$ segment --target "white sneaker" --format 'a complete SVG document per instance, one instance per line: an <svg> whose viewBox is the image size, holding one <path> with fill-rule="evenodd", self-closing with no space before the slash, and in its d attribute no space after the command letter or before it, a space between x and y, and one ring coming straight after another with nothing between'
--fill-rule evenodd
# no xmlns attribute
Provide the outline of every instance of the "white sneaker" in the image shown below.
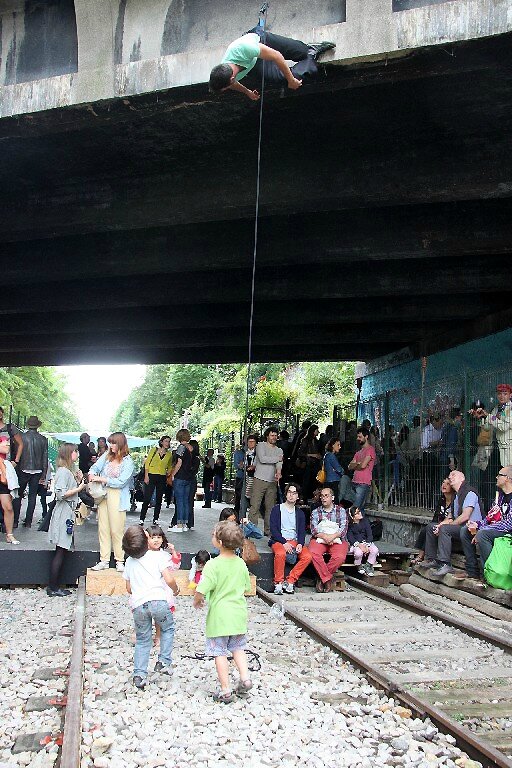
<svg viewBox="0 0 512 768"><path fill-rule="evenodd" d="M101 561L91 568L91 570L95 571L99 571L109 569L109 563L107 562Z"/></svg>
<svg viewBox="0 0 512 768"><path fill-rule="evenodd" d="M182 529L176 525L175 526L169 525L168 530L168 532L176 532Z"/></svg>
<svg viewBox="0 0 512 768"><path fill-rule="evenodd" d="M119 561L117 562L116 563L116 570L119 572L123 572L124 570L124 563Z"/></svg>
<svg viewBox="0 0 512 768"><path fill-rule="evenodd" d="M274 587L274 594L278 595L282 595L283 593L283 584L281 583L276 583Z"/></svg>
<svg viewBox="0 0 512 768"><path fill-rule="evenodd" d="M294 594L294 587L293 583L291 583L285 582L283 586L284 592L288 594Z"/></svg>

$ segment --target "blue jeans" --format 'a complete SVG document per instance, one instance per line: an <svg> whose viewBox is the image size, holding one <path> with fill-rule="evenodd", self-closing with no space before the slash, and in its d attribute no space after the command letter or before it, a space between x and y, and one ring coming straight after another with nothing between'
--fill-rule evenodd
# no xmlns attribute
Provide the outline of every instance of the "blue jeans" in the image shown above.
<svg viewBox="0 0 512 768"><path fill-rule="evenodd" d="M145 679L147 675L147 671L152 644L152 620L161 627L160 649L158 660L166 666L171 666L174 631L174 623L172 614L166 600L157 600L149 601L134 609L133 614L136 636L136 642L134 656L134 676L139 676Z"/></svg>
<svg viewBox="0 0 512 768"><path fill-rule="evenodd" d="M340 480L339 487L339 495L340 501L344 499L351 502L355 506L359 508L362 513L364 513L364 507L367 496L371 486L365 484L352 482L348 476L344 475Z"/></svg>
<svg viewBox="0 0 512 768"><path fill-rule="evenodd" d="M259 528L252 523L249 522L243 525L243 532L245 537L248 538L252 537L253 538L259 539L263 538L263 534Z"/></svg>
<svg viewBox="0 0 512 768"><path fill-rule="evenodd" d="M177 520L178 524L187 524L189 513L190 480L188 481L175 477L173 485Z"/></svg>
<svg viewBox="0 0 512 768"><path fill-rule="evenodd" d="M214 485L213 500L218 502L222 502L222 490L223 478L219 475L214 475Z"/></svg>

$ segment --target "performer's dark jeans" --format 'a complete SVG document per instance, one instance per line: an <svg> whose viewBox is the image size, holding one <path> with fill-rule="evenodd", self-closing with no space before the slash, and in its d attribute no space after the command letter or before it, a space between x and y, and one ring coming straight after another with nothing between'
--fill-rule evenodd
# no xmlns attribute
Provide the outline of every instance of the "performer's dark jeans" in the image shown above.
<svg viewBox="0 0 512 768"><path fill-rule="evenodd" d="M312 75L316 74L318 68L314 59L308 55L308 46L301 41L266 32L257 26L249 31L259 35L262 43L275 50L279 51L286 60L298 62L291 67L292 73L296 79L301 79L305 74ZM255 66L241 82L248 88L255 88L261 84L262 74L264 70L266 83L282 85L286 83L286 78L274 62L258 59Z"/></svg>
<svg viewBox="0 0 512 768"><path fill-rule="evenodd" d="M19 497L13 500L14 518L14 522L17 527L20 515L22 498L25 491L28 485L28 498L25 519L26 526L31 526L36 502L39 483L42 473L32 474L17 469L19 484Z"/></svg>

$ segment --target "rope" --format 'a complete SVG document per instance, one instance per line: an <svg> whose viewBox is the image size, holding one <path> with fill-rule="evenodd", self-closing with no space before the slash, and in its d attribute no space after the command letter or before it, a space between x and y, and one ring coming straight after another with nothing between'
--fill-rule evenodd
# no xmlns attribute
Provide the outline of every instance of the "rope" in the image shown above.
<svg viewBox="0 0 512 768"><path fill-rule="evenodd" d="M245 649L245 652L248 658L248 668L250 672L260 671L262 666L259 654L251 650ZM196 653L192 655L181 655L180 659L189 659L193 660L202 661L207 660L211 658L204 653ZM233 661L233 657L228 657L228 661Z"/></svg>
<svg viewBox="0 0 512 768"><path fill-rule="evenodd" d="M262 133L265 78L265 65L263 60L262 67L262 79L260 97L259 124L257 155L257 166L256 187L254 233L254 242L252 268L251 292L249 326L248 345L248 364L246 382L246 390L244 424L243 437L245 445L248 435L248 416L250 381L252 362L252 346L254 315L255 287L258 241L259 213L260 189L261 159ZM269 3L265 2L260 9L259 14L259 25L263 31L263 40L265 40L266 15ZM245 493L247 474L246 462L244 462L244 479L241 493Z"/></svg>

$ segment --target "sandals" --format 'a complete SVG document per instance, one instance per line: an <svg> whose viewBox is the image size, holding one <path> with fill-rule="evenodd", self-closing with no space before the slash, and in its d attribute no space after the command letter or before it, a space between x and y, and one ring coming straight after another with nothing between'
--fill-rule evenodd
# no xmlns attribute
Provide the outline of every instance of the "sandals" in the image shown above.
<svg viewBox="0 0 512 768"><path fill-rule="evenodd" d="M7 534L6 537L6 542L10 544L17 545L21 543L15 538L13 534Z"/></svg>
<svg viewBox="0 0 512 768"><path fill-rule="evenodd" d="M251 689L252 689L253 685L252 681L249 679L243 681L240 679L238 684L235 690L235 694L239 696L246 696Z"/></svg>
<svg viewBox="0 0 512 768"><path fill-rule="evenodd" d="M235 697L232 691L225 691L219 690L213 694L214 701L221 703L227 704L233 702Z"/></svg>

